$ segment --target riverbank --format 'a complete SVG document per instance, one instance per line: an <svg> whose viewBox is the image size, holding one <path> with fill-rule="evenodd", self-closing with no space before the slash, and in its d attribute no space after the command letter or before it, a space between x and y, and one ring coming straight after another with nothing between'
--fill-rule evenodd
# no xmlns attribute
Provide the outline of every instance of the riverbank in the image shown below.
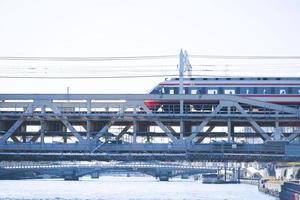
<svg viewBox="0 0 300 200"><path fill-rule="evenodd" d="M258 186L259 182L259 180L247 179L240 179L240 183L243 184L253 185Z"/></svg>
<svg viewBox="0 0 300 200"><path fill-rule="evenodd" d="M258 183L258 189L259 191L272 196L275 197L279 198L279 194L281 190L281 187L284 182L279 180L271 179L263 179L265 180L260 180Z"/></svg>

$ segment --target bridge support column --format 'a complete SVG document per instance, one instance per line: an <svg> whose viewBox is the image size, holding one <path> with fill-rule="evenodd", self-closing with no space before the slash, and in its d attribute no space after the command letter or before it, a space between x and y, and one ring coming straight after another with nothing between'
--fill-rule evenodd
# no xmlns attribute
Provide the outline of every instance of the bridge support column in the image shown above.
<svg viewBox="0 0 300 200"><path fill-rule="evenodd" d="M86 124L86 138L88 143L90 143L91 137L91 120L89 119L87 119ZM87 100L87 114L91 114L91 100L89 100L91 99Z"/></svg>
<svg viewBox="0 0 300 200"><path fill-rule="evenodd" d="M282 131L280 127L279 126L279 121L277 121L279 120L275 121L275 128L273 138L275 140L281 140L281 133Z"/></svg>
<svg viewBox="0 0 300 200"><path fill-rule="evenodd" d="M91 174L91 178L94 179L98 179L99 177L99 173L98 172L94 172Z"/></svg>
<svg viewBox="0 0 300 200"><path fill-rule="evenodd" d="M159 181L169 181L169 176L167 175L160 175L159 177Z"/></svg>
<svg viewBox="0 0 300 200"><path fill-rule="evenodd" d="M22 134L22 142L25 143L26 143L27 139L26 134L26 125L24 122L19 128L18 132L19 130Z"/></svg>
<svg viewBox="0 0 300 200"><path fill-rule="evenodd" d="M40 131L40 140L41 144L44 144L45 140L44 141L45 135L45 121L43 117L40 121L40 126L41 124Z"/></svg>
<svg viewBox="0 0 300 200"><path fill-rule="evenodd" d="M136 144L134 143L138 142L136 141L137 135L137 122L138 121L134 120L133 125L133 136L132 143Z"/></svg>
<svg viewBox="0 0 300 200"><path fill-rule="evenodd" d="M79 181L79 177L74 176L70 175L68 175L64 177L64 180L67 181Z"/></svg>
<svg viewBox="0 0 300 200"><path fill-rule="evenodd" d="M73 171L66 172L63 176L65 181L78 181L79 179L80 178L76 175L76 173L77 175L76 170L71 170Z"/></svg>
<svg viewBox="0 0 300 200"><path fill-rule="evenodd" d="M184 130L185 132L184 127L185 129L184 123L182 117L180 120L180 140L183 141L184 135Z"/></svg>
<svg viewBox="0 0 300 200"><path fill-rule="evenodd" d="M231 142L232 138L231 139L232 135L232 124L230 119L228 119L227 126L227 130L228 128L227 133L227 141L230 142Z"/></svg>
<svg viewBox="0 0 300 200"><path fill-rule="evenodd" d="M185 123L184 121L184 132L186 136L187 137L191 135L192 130L192 126L191 122L186 121Z"/></svg>
<svg viewBox="0 0 300 200"><path fill-rule="evenodd" d="M161 171L159 172L158 173L158 177L160 181L169 181L169 179L171 176L172 172L170 171Z"/></svg>
<svg viewBox="0 0 300 200"><path fill-rule="evenodd" d="M182 174L184 175L181 175L181 179L188 179L190 177L186 174Z"/></svg>
<svg viewBox="0 0 300 200"><path fill-rule="evenodd" d="M149 122L145 121L137 121L137 133L148 133L149 131L149 126L150 128ZM150 136L146 136L147 143L148 142L150 142Z"/></svg>

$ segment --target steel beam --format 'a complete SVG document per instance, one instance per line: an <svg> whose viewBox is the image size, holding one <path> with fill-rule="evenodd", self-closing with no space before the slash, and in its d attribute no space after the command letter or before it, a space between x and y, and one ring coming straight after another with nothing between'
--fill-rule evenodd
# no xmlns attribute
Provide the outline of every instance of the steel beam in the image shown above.
<svg viewBox="0 0 300 200"><path fill-rule="evenodd" d="M10 136L11 138L11 136L20 126L25 120L25 117L22 117L18 119L9 129L1 138L0 141L0 143L5 143ZM29 104L24 113L25 114L32 114L34 110L36 107L37 106L33 104Z"/></svg>
<svg viewBox="0 0 300 200"><path fill-rule="evenodd" d="M211 116L207 118L203 121L201 123L198 128L199 132L202 132L202 130L208 123L212 118L216 116L218 112L222 109L223 105L220 103L210 115ZM194 138L199 134L197 132L192 134L187 138L186 139L187 143L191 143Z"/></svg>

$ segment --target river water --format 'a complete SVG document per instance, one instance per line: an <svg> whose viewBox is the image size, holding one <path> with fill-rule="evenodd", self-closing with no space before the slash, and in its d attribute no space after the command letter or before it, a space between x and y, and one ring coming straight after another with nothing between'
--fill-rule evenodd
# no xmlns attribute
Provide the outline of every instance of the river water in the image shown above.
<svg viewBox="0 0 300 200"><path fill-rule="evenodd" d="M157 200L161 199L166 200L170 199L203 200L263 200L274 199L274 198L259 192L256 186L241 184L203 184L199 181L195 181L191 179L184 180L175 178L170 180L169 182L160 182L152 177L122 177L104 176L97 179L83 178L78 181L65 181L61 179L19 180L4 180L0 181L0 199L86 199L101 199L120 200L124 199L141 200Z"/></svg>

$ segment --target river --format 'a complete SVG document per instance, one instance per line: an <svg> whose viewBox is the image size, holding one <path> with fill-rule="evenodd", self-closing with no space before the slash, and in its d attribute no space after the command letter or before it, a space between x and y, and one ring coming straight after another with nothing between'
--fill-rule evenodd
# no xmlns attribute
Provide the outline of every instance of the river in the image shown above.
<svg viewBox="0 0 300 200"><path fill-rule="evenodd" d="M65 181L61 179L47 179L25 180L0 180L0 199L78 199L101 199L120 200L124 199L141 200L157 200L161 199L166 200L175 200L179 199L194 200L263 200L273 200L274 198L259 192L256 186L243 184L203 184L199 181L195 181L191 179L172 179L168 182L160 182L152 177L123 177L103 176L98 179L91 179L87 177L83 177L80 181Z"/></svg>

